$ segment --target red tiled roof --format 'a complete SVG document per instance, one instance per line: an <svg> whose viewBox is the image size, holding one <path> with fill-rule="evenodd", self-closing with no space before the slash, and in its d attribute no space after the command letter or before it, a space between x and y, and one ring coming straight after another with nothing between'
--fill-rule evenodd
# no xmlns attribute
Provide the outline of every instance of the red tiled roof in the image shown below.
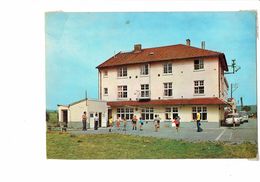
<svg viewBox="0 0 260 182"><path fill-rule="evenodd" d="M210 98L200 98L182 99L177 99L163 100L159 100L141 101L115 101L107 102L107 106L108 105L112 107L129 106L134 106L153 105L228 105L228 103L221 99L214 97Z"/></svg>
<svg viewBox="0 0 260 182"><path fill-rule="evenodd" d="M99 68L103 68L107 67L125 65L142 63L151 62L156 62L160 61L173 60L188 59L192 58L209 57L214 57L214 56L218 57L222 60L225 71L227 68L228 70L226 61L225 56L223 53L213 51L194 47L181 44L180 44L168 46L159 47L142 49L140 52L134 52L134 51L123 53L120 52L106 61L96 67Z"/></svg>

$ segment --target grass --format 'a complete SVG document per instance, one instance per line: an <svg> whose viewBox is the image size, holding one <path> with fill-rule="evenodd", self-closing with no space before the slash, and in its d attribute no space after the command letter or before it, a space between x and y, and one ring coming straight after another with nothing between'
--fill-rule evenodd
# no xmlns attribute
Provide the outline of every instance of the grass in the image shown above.
<svg viewBox="0 0 260 182"><path fill-rule="evenodd" d="M156 159L199 158L255 158L257 153L257 145L249 143L236 144L209 142L195 142L179 141L168 139L162 139L150 137L145 137L117 134L106 134L84 135L76 135L68 133L61 133L51 131L53 132L47 132L47 158L50 159Z"/></svg>

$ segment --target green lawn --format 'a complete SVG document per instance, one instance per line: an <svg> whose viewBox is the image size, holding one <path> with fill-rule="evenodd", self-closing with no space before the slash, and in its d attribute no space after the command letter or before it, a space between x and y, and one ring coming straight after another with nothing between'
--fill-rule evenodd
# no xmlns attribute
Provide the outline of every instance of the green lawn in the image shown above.
<svg viewBox="0 0 260 182"><path fill-rule="evenodd" d="M167 139L161 139L150 137L144 137L127 135L115 134L80 135L77 136L72 134L55 132L47 132L47 158L50 159L165 159L188 158L255 158L257 153L257 145L248 143L239 144L235 144L208 142L195 142L179 141Z"/></svg>

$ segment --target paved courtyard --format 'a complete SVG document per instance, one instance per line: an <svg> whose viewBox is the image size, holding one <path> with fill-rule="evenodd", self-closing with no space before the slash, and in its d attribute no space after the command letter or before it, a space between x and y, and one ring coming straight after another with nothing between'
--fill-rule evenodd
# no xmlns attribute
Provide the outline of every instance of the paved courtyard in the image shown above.
<svg viewBox="0 0 260 182"><path fill-rule="evenodd" d="M178 133L176 129L171 127L170 123L162 122L158 133L154 131L153 123L145 123L143 127L143 131L140 131L138 127L137 130L132 130L132 125L128 122L127 131L122 131L122 126L120 130L118 130L114 127L111 133L132 134L130 135L148 136L175 139L179 140L196 141L224 141L237 143L246 142L257 143L257 124L256 119L250 119L248 123L241 124L240 126L234 128L230 127L219 127L215 124L211 123L202 123L201 127L203 128L203 132L196 132L196 124L193 122L182 122ZM80 130L74 130L68 131L74 134L96 134L109 133L108 128L100 128L97 130L89 129L85 132Z"/></svg>

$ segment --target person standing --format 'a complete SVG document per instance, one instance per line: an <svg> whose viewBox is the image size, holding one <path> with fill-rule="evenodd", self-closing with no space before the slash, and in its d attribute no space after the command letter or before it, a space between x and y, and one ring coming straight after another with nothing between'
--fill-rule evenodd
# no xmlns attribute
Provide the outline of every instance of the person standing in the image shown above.
<svg viewBox="0 0 260 182"><path fill-rule="evenodd" d="M112 131L113 121L112 115L109 119L109 132L111 132Z"/></svg>
<svg viewBox="0 0 260 182"><path fill-rule="evenodd" d="M154 122L155 132L158 132L158 130L160 127L160 120L156 114L155 117Z"/></svg>
<svg viewBox="0 0 260 182"><path fill-rule="evenodd" d="M121 118L117 117L116 124L117 130L120 130L120 119Z"/></svg>
<svg viewBox="0 0 260 182"><path fill-rule="evenodd" d="M123 131L126 131L127 121L124 117L123 120Z"/></svg>
<svg viewBox="0 0 260 182"><path fill-rule="evenodd" d="M201 122L200 124L201 115L198 111L196 116L197 128L197 132L201 132L202 130L201 126L200 128Z"/></svg>
<svg viewBox="0 0 260 182"><path fill-rule="evenodd" d="M86 123L87 120L86 111L84 111L82 117L82 122L83 126L82 130L85 131L87 130Z"/></svg>
<svg viewBox="0 0 260 182"><path fill-rule="evenodd" d="M135 115L132 120L132 124L133 126L132 130L137 130L136 123L137 125L137 117Z"/></svg>
<svg viewBox="0 0 260 182"><path fill-rule="evenodd" d="M139 119L140 129L140 131L143 131L142 127L143 127L144 122L141 116Z"/></svg>
<svg viewBox="0 0 260 182"><path fill-rule="evenodd" d="M94 119L94 130L98 130L98 120L99 122L98 114L96 112Z"/></svg>
<svg viewBox="0 0 260 182"><path fill-rule="evenodd" d="M178 115L175 119L175 124L177 132L179 131L180 121L180 117Z"/></svg>

